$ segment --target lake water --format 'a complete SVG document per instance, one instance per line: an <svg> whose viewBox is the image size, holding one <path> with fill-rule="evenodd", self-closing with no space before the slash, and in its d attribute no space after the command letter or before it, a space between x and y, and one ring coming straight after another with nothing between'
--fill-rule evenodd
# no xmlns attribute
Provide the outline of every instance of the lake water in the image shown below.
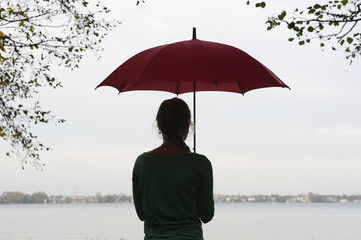
<svg viewBox="0 0 361 240"><path fill-rule="evenodd" d="M204 225L204 240L361 240L361 204L351 203L344 204L338 203L309 203L305 204L299 203L292 204L276 203L242 203L226 204L216 204L216 213L214 219L209 223ZM143 224L137 218L132 204L121 204L101 204L41 205L0 205L0 240L64 240L68 239L81 240L143 240Z"/></svg>

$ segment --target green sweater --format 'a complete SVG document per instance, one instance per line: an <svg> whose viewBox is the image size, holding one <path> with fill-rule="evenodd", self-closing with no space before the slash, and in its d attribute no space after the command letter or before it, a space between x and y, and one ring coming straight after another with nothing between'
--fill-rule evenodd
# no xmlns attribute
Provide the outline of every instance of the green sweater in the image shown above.
<svg viewBox="0 0 361 240"><path fill-rule="evenodd" d="M133 198L137 214L140 220L144 221L145 240L202 240L203 236L201 222L206 223L212 219L214 214L213 185L213 181L212 166L209 160L203 155L192 153L169 155L161 155L145 153L138 157L134 165L132 181L133 181Z"/></svg>

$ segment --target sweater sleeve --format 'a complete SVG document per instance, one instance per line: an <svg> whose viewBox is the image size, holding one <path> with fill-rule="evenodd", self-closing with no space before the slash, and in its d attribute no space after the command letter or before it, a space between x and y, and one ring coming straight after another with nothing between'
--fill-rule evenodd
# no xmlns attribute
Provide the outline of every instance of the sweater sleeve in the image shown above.
<svg viewBox="0 0 361 240"><path fill-rule="evenodd" d="M207 158L207 163L203 169L202 168L200 186L198 194L198 202L197 200L198 208L198 212L199 216L203 223L207 223L207 222L211 221L214 215L214 208L213 187L213 175L212 166L209 160Z"/></svg>
<svg viewBox="0 0 361 240"><path fill-rule="evenodd" d="M140 178L140 166L139 166L141 163L140 157L138 157L136 161L133 169L132 180L132 184L133 200L138 218L142 221L146 220L145 219L145 216L144 211L142 206L141 191L141 182L139 178Z"/></svg>

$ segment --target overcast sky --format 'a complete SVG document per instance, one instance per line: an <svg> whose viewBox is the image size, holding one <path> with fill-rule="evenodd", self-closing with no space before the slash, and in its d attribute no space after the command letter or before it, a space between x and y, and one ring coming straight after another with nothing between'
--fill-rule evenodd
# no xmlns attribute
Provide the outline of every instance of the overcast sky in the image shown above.
<svg viewBox="0 0 361 240"><path fill-rule="evenodd" d="M158 137L155 125L155 114L162 100L176 96L163 92L130 92L119 94L113 87L94 88L123 62L137 53L148 48L168 43L191 39L192 27L197 27L197 39L224 43L240 48L267 66L292 89L270 88L251 91L243 95L232 93L201 92L197 94L197 152L204 154L212 161L214 172L214 192L228 194L295 194L313 192L324 194L360 194L361 172L361 119L360 102L361 77L360 58L350 66L343 53L331 51L320 51L318 41L301 47L287 41L290 33L285 28L267 32L265 22L267 17L284 10L292 10L297 7L306 7L314 1L273 0L268 2L266 9L257 9L237 0L220 1L168 0L150 1L135 7L135 1L111 1L112 16L124 22L104 40L104 51L99 61L91 54L86 56L79 69L74 71L59 69L53 70L65 87L58 90L43 90L38 97L45 107L58 116L67 120L65 124L57 125L51 124L34 129L42 141L53 149L40 155L46 164L42 172L27 165L23 171L19 159L0 157L0 194L4 191L20 191L28 193L43 191L49 194L64 194L95 195L98 191L104 194L122 193L131 194L131 174L134 161L139 154L157 147L163 141ZM181 94L180 97L192 106L192 94ZM7 149L6 143L0 142L0 150L3 154ZM191 148L194 140L191 136L186 142Z"/></svg>

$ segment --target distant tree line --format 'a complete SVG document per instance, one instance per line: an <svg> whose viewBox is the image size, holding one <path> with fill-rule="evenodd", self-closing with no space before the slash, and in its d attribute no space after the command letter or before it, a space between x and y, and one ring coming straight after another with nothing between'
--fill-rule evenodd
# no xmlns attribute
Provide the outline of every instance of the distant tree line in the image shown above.
<svg viewBox="0 0 361 240"><path fill-rule="evenodd" d="M39 192L31 194L25 194L21 192L3 192L1 196L0 197L0 204L26 204L39 203L43 203L47 201L48 197L48 195L47 194L43 192Z"/></svg>
<svg viewBox="0 0 361 240"><path fill-rule="evenodd" d="M340 195L335 195L329 194L323 195L311 192L307 194L291 195L281 195L277 194L265 195L248 195L250 196L244 195L215 195L214 198L216 202L274 202L283 203L296 202L300 202L307 203L305 202L317 203L326 202L330 203L335 202L361 202L361 195L348 195L344 194Z"/></svg>
<svg viewBox="0 0 361 240"><path fill-rule="evenodd" d="M99 192L94 196L64 196L60 195L56 196L49 196L43 192L39 192L31 194L26 194L16 191L18 192L3 192L0 196L0 204L40 204L47 203L54 204L63 203L67 204L72 203L111 203L128 202L132 202L132 196L124 195L126 194L121 194L103 195Z"/></svg>
<svg viewBox="0 0 361 240"><path fill-rule="evenodd" d="M352 202L357 201L361 201L361 195L348 195L344 194L340 195L322 195L315 193L310 192L307 196L310 202L341 202L347 200L345 201Z"/></svg>
<svg viewBox="0 0 361 240"><path fill-rule="evenodd" d="M132 196L123 194L117 195L119 194L105 195L103 196L99 191L94 198L94 202L99 203L109 203L126 202L132 202Z"/></svg>

